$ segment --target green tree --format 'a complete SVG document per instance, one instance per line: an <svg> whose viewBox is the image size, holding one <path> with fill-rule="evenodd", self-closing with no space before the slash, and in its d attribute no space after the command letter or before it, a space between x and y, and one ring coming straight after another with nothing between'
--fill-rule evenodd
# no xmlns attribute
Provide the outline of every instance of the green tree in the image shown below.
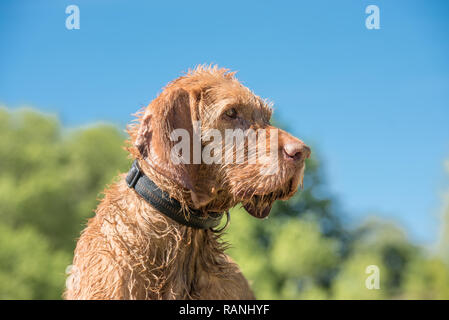
<svg viewBox="0 0 449 320"><path fill-rule="evenodd" d="M365 299L418 298L449 299L449 274L447 249L449 244L449 200L444 204L445 221L438 255L411 243L403 231L393 223L376 219L370 219L353 229L344 226L341 211L335 198L327 191L322 166L315 152L312 159L308 159L304 182L305 188L288 201L276 202L268 219L262 221L252 217L241 208L234 208L231 213L232 221L225 238L231 245L228 252L241 267L243 272L250 281L257 297L271 299ZM31 109L8 110L0 107L0 298L17 299L49 299L61 297L64 284L64 270L70 263L77 237L96 207L102 191L119 172L125 172L131 164L126 152L122 149L126 136L114 126L103 124L68 130L63 128L56 117L42 114ZM368 265L377 265L380 271L380 290L368 290L365 285Z"/></svg>
<svg viewBox="0 0 449 320"><path fill-rule="evenodd" d="M99 193L120 170L125 170L129 162L126 157L126 153L122 148L124 137L115 127L108 125L98 125L79 130L64 131L55 117L44 115L29 109L22 109L12 112L0 108L0 189L0 220L14 227L31 225L46 236L55 247L72 251L85 219L93 215Z"/></svg>
<svg viewBox="0 0 449 320"><path fill-rule="evenodd" d="M60 299L64 287L65 269L71 262L74 246L87 218L92 216L100 193L118 172L126 170L130 162L127 158L127 154L122 148L125 136L114 126L103 124L75 130L63 130L56 117L42 114L31 109L20 109L13 112L0 107L0 298L17 299Z"/></svg>
<svg viewBox="0 0 449 320"><path fill-rule="evenodd" d="M228 252L240 266L243 272L249 280L258 298L273 299L318 298L327 298L327 291L320 278L327 276L329 271L333 269L339 260L338 240L323 236L316 222L298 218L289 220L282 220L271 217L263 221L256 220L241 209L235 209L232 213L232 224L226 238L232 245ZM261 238L259 232L262 227L265 241L260 243Z"/></svg>
<svg viewBox="0 0 449 320"><path fill-rule="evenodd" d="M414 257L405 278L404 290L404 298L415 299L449 299L449 190L443 195L442 218L441 238L438 244L438 250L435 252L428 252L424 251ZM445 166L447 172L449 175L449 161L446 161Z"/></svg>
<svg viewBox="0 0 449 320"><path fill-rule="evenodd" d="M65 281L65 276L64 271L71 260L71 254L58 250L53 250L47 239L41 234L29 226L16 229L0 224L0 299L60 299Z"/></svg>
<svg viewBox="0 0 449 320"><path fill-rule="evenodd" d="M409 263L419 252L420 249L410 243L404 231L397 227L394 223L385 221L375 218L370 218L351 232L351 242L348 255L342 265L340 271L333 284L333 298L338 299L381 299L398 297L402 292L402 287ZM371 265L377 266L380 271L380 289L367 289L365 282L369 275L366 272L366 268Z"/></svg>
<svg viewBox="0 0 449 320"><path fill-rule="evenodd" d="M432 256L428 257L418 257L412 261L410 268L406 274L403 292L403 298L410 299L449 299L449 268L448 264L438 257Z"/></svg>

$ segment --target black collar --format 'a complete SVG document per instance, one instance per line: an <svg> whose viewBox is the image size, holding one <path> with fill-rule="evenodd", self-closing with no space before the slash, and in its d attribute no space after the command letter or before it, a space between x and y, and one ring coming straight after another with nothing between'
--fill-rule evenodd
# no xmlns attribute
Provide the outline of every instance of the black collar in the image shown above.
<svg viewBox="0 0 449 320"><path fill-rule="evenodd" d="M126 181L129 187L132 188L151 205L160 212L179 223L192 228L201 229L211 229L214 231L221 231L225 228L218 230L213 230L212 228L217 227L221 220L223 213L216 213L214 212L208 213L207 217L201 217L202 213L200 210L189 208L190 216L187 218L182 209L180 202L170 197L167 193L163 191L150 179L142 172L138 164L137 160L135 160L126 178ZM228 222L229 220L229 213L228 215Z"/></svg>

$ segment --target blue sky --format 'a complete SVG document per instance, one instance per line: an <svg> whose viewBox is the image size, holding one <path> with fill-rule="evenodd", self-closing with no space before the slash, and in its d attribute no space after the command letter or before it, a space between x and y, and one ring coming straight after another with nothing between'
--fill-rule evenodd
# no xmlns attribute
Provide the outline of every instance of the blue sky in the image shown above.
<svg viewBox="0 0 449 320"><path fill-rule="evenodd" d="M371 214L398 221L417 242L430 243L436 239L439 226L440 193L448 186L449 177L444 173L443 161L449 158L449 1L349 1L194 1L42 1L0 1L0 102L14 108L29 104L45 111L57 113L65 125L77 126L99 121L109 121L123 126L132 119L131 114L151 101L167 82L199 63L213 63L238 71L237 77L259 95L274 102L276 115L293 133L312 145L322 161L330 190L339 198L344 208L356 222ZM380 8L380 30L368 30L365 26L365 8L372 3ZM65 7L74 3L80 7L80 30L67 30Z"/></svg>

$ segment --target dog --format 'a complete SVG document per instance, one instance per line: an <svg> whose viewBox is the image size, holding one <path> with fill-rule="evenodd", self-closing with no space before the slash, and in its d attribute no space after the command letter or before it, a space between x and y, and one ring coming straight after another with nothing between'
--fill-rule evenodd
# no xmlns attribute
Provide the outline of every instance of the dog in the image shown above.
<svg viewBox="0 0 449 320"><path fill-rule="evenodd" d="M115 183L105 189L104 196L96 210L96 215L89 220L77 243L64 297L68 299L256 299L238 266L224 253L226 245L220 240L223 230L217 228L223 215L229 220L229 209L240 203L250 215L261 219L267 217L274 201L289 199L302 184L306 160L311 154L310 148L300 140L270 124L272 111L271 104L256 95L238 81L234 73L216 66L200 65L167 85L157 98L137 114L137 118L127 129L129 136L126 149L135 161L129 173L120 175ZM236 132L244 133L246 139L251 131L257 143L250 143L248 138L237 144ZM187 138L180 149L179 136ZM266 153L257 159L263 144ZM232 132L231 139L218 139ZM247 155L237 160L239 151Z"/></svg>

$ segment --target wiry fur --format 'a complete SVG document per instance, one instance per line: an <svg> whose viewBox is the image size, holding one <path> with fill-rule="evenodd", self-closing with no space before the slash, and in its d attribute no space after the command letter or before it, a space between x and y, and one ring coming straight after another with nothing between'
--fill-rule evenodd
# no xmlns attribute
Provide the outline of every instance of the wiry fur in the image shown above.
<svg viewBox="0 0 449 320"><path fill-rule="evenodd" d="M123 175L121 181L111 186L96 212L96 216L90 220L78 243L68 286L65 297L69 299L192 299L253 298L248 285L236 266L224 253L224 244L219 242L218 236L209 231L196 230L177 224L159 213L125 185Z"/></svg>
<svg viewBox="0 0 449 320"><path fill-rule="evenodd" d="M220 239L220 235L208 230L193 229L179 224L161 214L127 186L124 174L104 191L105 196L97 208L95 217L90 219L77 244L71 273L67 281L67 289L64 296L69 299L254 299L252 291L236 264L224 253L226 246ZM215 127L223 132L226 128L257 129L270 129L271 106L238 82L233 73L216 67L200 66L170 83L146 109L137 114L137 120L127 128L130 138L127 149L131 157L138 160L143 172L172 197L180 201L188 217L188 207L200 208L205 216L210 212L223 212L241 202L253 216L262 217L263 209L270 208L275 199L288 199L302 182L305 158L309 156L311 150L306 148L300 159L287 161L282 156L282 146L289 142L303 143L281 130L279 134L279 172L272 176L260 175L260 169L271 165L258 163L250 164L248 159L242 164L205 164L172 166L167 159L167 151L174 145L166 138L170 131L179 127L191 130L190 122L200 120L203 133ZM237 121L229 121L223 118L223 112L232 107L238 108L241 118ZM202 147L212 142L202 140Z"/></svg>

